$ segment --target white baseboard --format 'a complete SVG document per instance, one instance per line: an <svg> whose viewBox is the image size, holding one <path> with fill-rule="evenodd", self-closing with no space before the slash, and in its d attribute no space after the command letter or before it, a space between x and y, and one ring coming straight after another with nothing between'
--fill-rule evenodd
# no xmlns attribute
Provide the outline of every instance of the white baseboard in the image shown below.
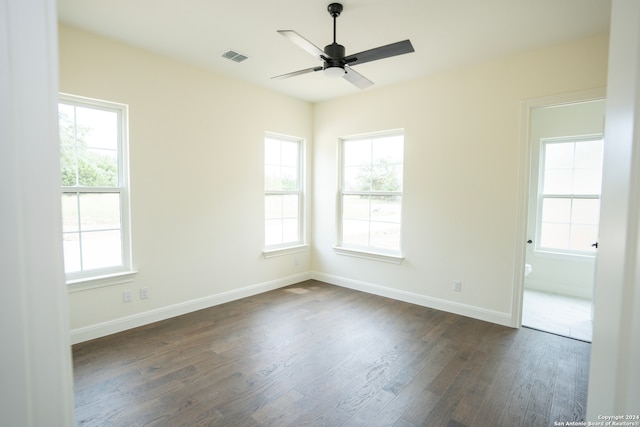
<svg viewBox="0 0 640 427"><path fill-rule="evenodd" d="M79 328L72 330L70 335L71 343L75 344L148 324L221 304L283 287L311 279L311 272L303 273L253 285L176 304L116 319L101 323Z"/></svg>
<svg viewBox="0 0 640 427"><path fill-rule="evenodd" d="M311 272L311 278L313 279L336 285L368 293L427 307L498 324L506 326L513 327L514 322L511 314L482 308L470 305L444 300L423 295L395 289L342 277L318 272Z"/></svg>

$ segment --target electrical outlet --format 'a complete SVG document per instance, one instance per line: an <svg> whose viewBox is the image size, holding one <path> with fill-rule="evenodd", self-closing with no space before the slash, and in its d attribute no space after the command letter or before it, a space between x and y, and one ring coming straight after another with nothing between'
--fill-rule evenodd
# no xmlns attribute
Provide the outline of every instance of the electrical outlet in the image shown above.
<svg viewBox="0 0 640 427"><path fill-rule="evenodd" d="M149 298L149 289L147 288L141 288L140 291L140 299L145 299Z"/></svg>
<svg viewBox="0 0 640 427"><path fill-rule="evenodd" d="M461 292L461 281L459 280L454 280L453 283L453 291L457 292Z"/></svg>
<svg viewBox="0 0 640 427"><path fill-rule="evenodd" d="M123 301L126 303L128 303L132 301L132 291L130 290L125 290L123 294Z"/></svg>

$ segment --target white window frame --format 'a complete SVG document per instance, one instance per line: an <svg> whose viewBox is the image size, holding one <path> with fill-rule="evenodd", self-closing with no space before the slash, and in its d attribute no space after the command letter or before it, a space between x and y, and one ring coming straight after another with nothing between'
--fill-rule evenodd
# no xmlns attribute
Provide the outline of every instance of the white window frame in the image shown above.
<svg viewBox="0 0 640 427"><path fill-rule="evenodd" d="M583 251L568 249L564 249L541 246L542 226L542 212L544 199L569 199L572 201L578 199L584 199L599 200L602 194L578 194L577 193L544 195L545 166L546 164L546 148L547 144L592 141L603 140L604 136L601 134L590 134L565 137L561 137L541 138L540 145L538 180L535 233L535 242L534 253L539 256L562 259L584 259L585 262L595 257L595 251Z"/></svg>
<svg viewBox="0 0 640 427"><path fill-rule="evenodd" d="M97 269L83 270L66 274L66 282L70 292L129 282L136 273L132 267L130 201L128 141L128 106L124 104L78 96L64 93L59 93L59 103L79 107L116 112L118 119L118 140L117 144L118 160L118 187L110 187L61 186L62 194L103 193L115 193L119 195L120 207L120 225L122 260L122 265Z"/></svg>
<svg viewBox="0 0 640 427"><path fill-rule="evenodd" d="M304 178L305 174L306 143L304 139L297 137L271 132L265 132L263 146L263 155L267 138L281 141L292 142L298 144L297 171L298 189L294 190L267 190L265 181L264 197L264 201L268 195L294 195L298 196L298 240L272 245L266 245L266 229L263 235L265 245L263 251L263 256L267 258L299 252L306 250L309 246L306 242L306 235L305 182ZM266 221L266 216L263 214L263 220ZM263 164L266 168L266 158ZM266 213L264 208L262 213ZM266 227L265 223L262 224Z"/></svg>
<svg viewBox="0 0 640 427"><path fill-rule="evenodd" d="M344 171L345 165L344 145L350 141L354 141L364 139L373 139L394 136L402 136L404 146L404 128L342 137L339 140L339 157L338 179L339 185L336 204L337 243L333 248L336 254L396 264L401 264L404 258L402 251L402 233L403 225L402 214L400 221L400 241L398 250L392 250L370 246L366 247L346 244L343 241L343 196L348 195L389 196L400 197L401 213L403 202L403 191L384 192L378 191L354 191L345 189L345 175ZM404 157L403 159L403 171L404 169Z"/></svg>

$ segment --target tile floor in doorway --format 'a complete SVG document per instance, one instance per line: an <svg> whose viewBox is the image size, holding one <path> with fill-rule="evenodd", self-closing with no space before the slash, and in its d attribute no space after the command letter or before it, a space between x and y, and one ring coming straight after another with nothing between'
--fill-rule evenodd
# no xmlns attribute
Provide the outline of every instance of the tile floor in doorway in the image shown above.
<svg viewBox="0 0 640 427"><path fill-rule="evenodd" d="M589 342L592 341L591 301L584 299L535 290L525 289L524 293L522 325L528 327L545 331Z"/></svg>

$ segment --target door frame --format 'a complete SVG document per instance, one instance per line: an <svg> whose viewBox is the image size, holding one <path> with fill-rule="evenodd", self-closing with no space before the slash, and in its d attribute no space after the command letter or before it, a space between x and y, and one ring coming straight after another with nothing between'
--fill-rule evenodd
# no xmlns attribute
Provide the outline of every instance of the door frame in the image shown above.
<svg viewBox="0 0 640 427"><path fill-rule="evenodd" d="M526 247L528 220L528 215L531 153L532 145L530 140L531 126L531 116L532 110L542 108L598 100L606 98L606 88L601 87L592 89L565 93L549 96L525 99L520 102L520 149L517 204L516 239L514 243L515 254L511 317L513 327L518 328L522 327L522 315L524 288L524 268L526 261Z"/></svg>

